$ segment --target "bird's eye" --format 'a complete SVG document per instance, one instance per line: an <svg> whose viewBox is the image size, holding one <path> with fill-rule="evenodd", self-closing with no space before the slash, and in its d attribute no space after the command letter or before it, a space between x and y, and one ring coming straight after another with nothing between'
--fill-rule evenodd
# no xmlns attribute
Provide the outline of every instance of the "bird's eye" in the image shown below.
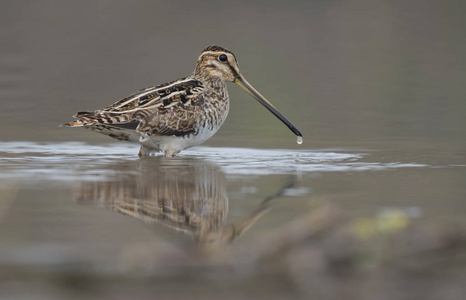
<svg viewBox="0 0 466 300"><path fill-rule="evenodd" d="M228 59L226 55L224 54L223 54L219 56L219 60L223 62L226 62Z"/></svg>

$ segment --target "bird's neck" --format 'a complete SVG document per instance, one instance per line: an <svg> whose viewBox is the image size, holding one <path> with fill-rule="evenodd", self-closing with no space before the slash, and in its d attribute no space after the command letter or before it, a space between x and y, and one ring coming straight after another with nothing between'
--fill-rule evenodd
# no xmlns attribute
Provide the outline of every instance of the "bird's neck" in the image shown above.
<svg viewBox="0 0 466 300"><path fill-rule="evenodd" d="M203 84L207 89L211 90L216 93L222 95L226 93L226 85L225 81L222 80L217 78L212 77L202 73L198 73L195 71L193 75L193 78L203 83Z"/></svg>
<svg viewBox="0 0 466 300"><path fill-rule="evenodd" d="M217 93L224 93L226 90L226 84L223 80L215 79L211 79L203 81L203 84L207 86L210 89L216 92Z"/></svg>

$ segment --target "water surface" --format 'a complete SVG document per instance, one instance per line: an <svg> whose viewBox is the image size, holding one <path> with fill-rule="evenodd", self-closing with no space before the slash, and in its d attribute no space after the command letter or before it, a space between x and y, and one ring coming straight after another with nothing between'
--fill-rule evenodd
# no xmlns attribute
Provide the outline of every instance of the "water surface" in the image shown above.
<svg viewBox="0 0 466 300"><path fill-rule="evenodd" d="M183 298L224 299L463 299L465 278L466 162L466 70L465 7L463 1L393 1L371 0L329 1L238 1L225 3L169 1L80 1L70 2L4 1L0 5L0 260L0 299L124 299ZM176 159L137 158L138 146L120 143L90 131L57 127L78 111L100 109L138 90L189 75L201 50L212 43L232 49L247 80L302 131L305 143L299 145L287 128L236 86L228 84L231 101L230 115L218 133L203 145L180 153Z"/></svg>

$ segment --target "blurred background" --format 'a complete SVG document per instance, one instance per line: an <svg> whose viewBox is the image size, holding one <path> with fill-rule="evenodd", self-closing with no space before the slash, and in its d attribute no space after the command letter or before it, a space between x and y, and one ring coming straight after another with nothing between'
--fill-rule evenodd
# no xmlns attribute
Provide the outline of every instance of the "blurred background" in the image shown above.
<svg viewBox="0 0 466 300"><path fill-rule="evenodd" d="M351 1L240 1L228 2L206 1L68 1L4 1L0 2L1 26L1 54L0 95L2 103L0 134L2 140L55 140L103 142L110 139L86 131L57 128L56 125L69 120L76 111L99 109L143 88L177 79L191 74L198 56L207 45L221 45L235 52L244 76L303 131L305 143L302 147L330 147L365 146L382 142L380 147L417 144L425 147L437 142L446 147L464 148L466 131L464 117L466 110L465 59L466 47L464 5L462 1L401 1L355 0ZM254 141L255 147L292 147L296 144L287 129L238 87L231 84L230 93L232 102L230 116L222 129L208 144L235 146Z"/></svg>
<svg viewBox="0 0 466 300"><path fill-rule="evenodd" d="M464 1L411 0L205 1L109 1L26 1L0 0L0 152L3 160L0 181L0 250L0 293L14 300L17 295L39 299L81 298L96 295L103 299L126 299L131 295L150 300L155 293L176 299L184 297L278 299L282 298L357 299L460 299L465 290L460 281L466 278L464 255L456 255L458 249L464 250L466 155L466 6ZM57 127L78 111L100 109L140 89L191 75L200 52L210 45L220 45L234 51L244 77L302 131L305 142L300 146L286 127L236 85L229 84L231 106L228 119L218 133L203 145L211 147L248 147L260 149L290 149L301 151L364 152L349 158L364 164L365 172L358 172L357 165L338 173L327 173L326 167L291 176L301 177L292 192L283 191L276 196L295 197L268 212L244 237L244 244L226 258L217 253L208 263L198 261L202 251L169 230L142 225L139 221L94 206L127 213L129 203L108 204L109 190L118 190L128 197L144 198L139 191L155 192L146 179L166 176L159 170L175 170L166 186L200 186L207 179L222 201L207 205L216 217L196 224L195 241L219 240L208 230L219 229L209 222L241 223L245 216L253 220L270 208L266 199L291 180L282 165L269 165L266 177L251 168L256 161L241 165L249 171L230 171L229 165L241 162L241 152L236 160L218 159L212 165L189 159L181 163L189 169L176 169L164 162L136 161L137 148L120 148L109 154L115 160L105 165L82 160L81 155L100 153L112 139L86 130ZM19 141L59 147L47 157L47 163L63 163L60 173L44 163L40 173L33 173L35 159L28 150L15 153ZM315 246L316 239L309 231L327 232L328 228L315 220L338 220L341 212L349 221ZM392 245L399 258L414 253L420 260L392 261L381 270L378 258ZM405 229L414 217L421 227L388 241L384 233ZM83 142L83 152L68 155L64 142ZM175 179L186 173L199 175L186 184ZM357 251L357 241L373 238L362 253ZM277 234L256 247L256 242L264 233ZM358 265L356 275L346 269L349 261ZM330 201L339 209L319 211ZM280 152L262 160L274 160L287 155ZM379 217L389 215L389 222L379 226ZM192 153L210 161L211 153ZM459 257L460 262L443 261L447 257ZM320 262L326 257L332 257L329 266ZM133 257L150 258L147 265ZM94 174L114 177L95 180ZM353 236L342 228L356 228ZM234 240L234 231L223 234ZM403 168L408 163L422 168ZM305 165L318 161L311 156ZM155 209L142 205L144 211ZM309 228L304 233L295 228Z"/></svg>

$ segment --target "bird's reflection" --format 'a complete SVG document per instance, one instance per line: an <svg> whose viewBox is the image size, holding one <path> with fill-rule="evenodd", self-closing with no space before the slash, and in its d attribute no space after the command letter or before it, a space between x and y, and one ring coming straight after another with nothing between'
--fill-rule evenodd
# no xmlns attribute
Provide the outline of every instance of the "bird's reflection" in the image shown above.
<svg viewBox="0 0 466 300"><path fill-rule="evenodd" d="M233 241L255 222L270 206L271 196L265 200L251 213L236 224L226 226L226 219L228 212L228 200L225 176L219 167L202 160L173 159L171 160L150 158L128 163L104 166L105 171L115 174L110 179L79 183L76 193L76 199L79 204L93 205L138 218L144 221L158 223L191 235L201 246L209 248L218 248Z"/></svg>

